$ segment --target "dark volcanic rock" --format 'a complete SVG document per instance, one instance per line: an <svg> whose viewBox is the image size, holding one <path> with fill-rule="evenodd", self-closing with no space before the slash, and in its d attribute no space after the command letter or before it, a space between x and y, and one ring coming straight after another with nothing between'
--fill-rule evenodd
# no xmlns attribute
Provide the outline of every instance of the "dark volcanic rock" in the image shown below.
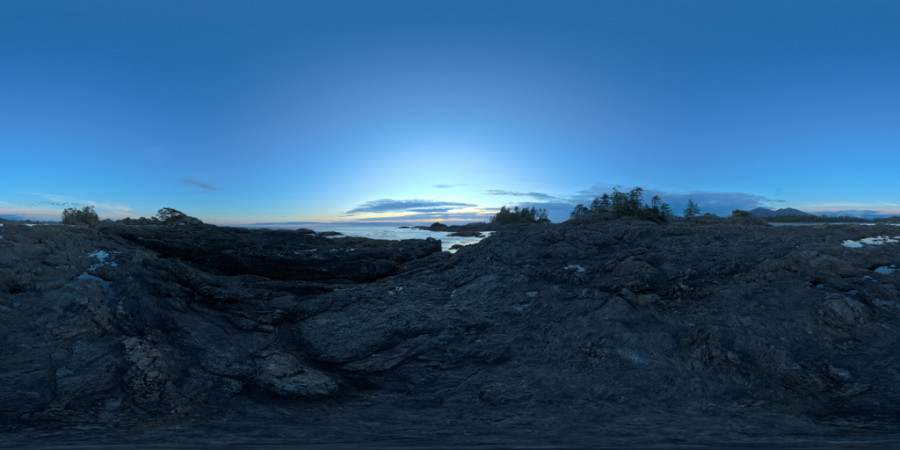
<svg viewBox="0 0 900 450"><path fill-rule="evenodd" d="M473 236L478 237L482 236L482 232L489 231L494 231L505 228L512 229L517 225L502 225L480 222L482 223L470 223L462 225L448 225L438 222L436 222L427 227L420 226L414 228L435 232L448 232L452 236Z"/></svg>
<svg viewBox="0 0 900 450"><path fill-rule="evenodd" d="M143 247L154 250L162 257L173 257L218 271L225 275L259 275L271 279L284 279L323 282L372 281L393 273L401 264L440 250L440 242L434 239L420 240L389 241L353 238L328 239L322 232L316 235L285 230L256 230L219 227L204 225L187 227L144 226L139 227L109 226L101 231L120 236Z"/></svg>
<svg viewBox="0 0 900 450"><path fill-rule="evenodd" d="M0 405L0 426L8 445L99 443L311 444L442 445L647 445L665 443L708 445L890 445L900 438L896 406L900 401L900 357L895 350L900 316L900 242L845 248L844 240L899 235L897 226L770 227L745 224L675 222L663 225L624 219L502 229L478 244L443 254L437 241L382 242L355 238L328 239L307 233L239 230L205 226L155 227L0 227Z"/></svg>
<svg viewBox="0 0 900 450"><path fill-rule="evenodd" d="M460 231L456 231L449 234L449 236L466 237L483 237L484 235L480 231L472 230L462 230Z"/></svg>

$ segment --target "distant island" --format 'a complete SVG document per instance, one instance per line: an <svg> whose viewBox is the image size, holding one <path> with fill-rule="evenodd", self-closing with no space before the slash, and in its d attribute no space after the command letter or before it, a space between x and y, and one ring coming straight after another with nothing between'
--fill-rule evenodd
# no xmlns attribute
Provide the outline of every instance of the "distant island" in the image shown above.
<svg viewBox="0 0 900 450"><path fill-rule="evenodd" d="M750 211L750 213L765 220L770 223L900 223L900 216L896 216L873 218L867 218L852 216L831 216L810 214L794 208L783 208L774 210L763 208L757 208Z"/></svg>
<svg viewBox="0 0 900 450"><path fill-rule="evenodd" d="M794 208L783 208L775 210L758 207L750 211L750 213L758 217L767 218L767 217L784 216L807 216L811 214L805 212Z"/></svg>

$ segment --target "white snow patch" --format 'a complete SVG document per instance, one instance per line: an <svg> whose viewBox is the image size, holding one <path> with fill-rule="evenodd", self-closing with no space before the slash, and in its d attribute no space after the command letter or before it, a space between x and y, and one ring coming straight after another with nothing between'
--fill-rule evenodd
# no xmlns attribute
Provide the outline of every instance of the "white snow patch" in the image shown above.
<svg viewBox="0 0 900 450"><path fill-rule="evenodd" d="M579 265L570 264L565 267L564 270L574 270L578 273L583 273L585 272L585 268Z"/></svg>
<svg viewBox="0 0 900 450"><path fill-rule="evenodd" d="M97 259L102 262L106 260L105 259L109 257L109 253L103 250L99 250L97 251L89 254L88 256L97 258Z"/></svg>
<svg viewBox="0 0 900 450"><path fill-rule="evenodd" d="M110 257L110 255L107 251L99 250L89 254L87 256L96 258L99 262L90 266L87 271L91 271L108 264L113 267L117 267L117 263L111 261L107 262L106 259ZM112 252L115 253L121 253L119 252Z"/></svg>
<svg viewBox="0 0 900 450"><path fill-rule="evenodd" d="M891 264L893 265L887 266L882 266L875 269L874 268L874 272L885 275L889 275L892 274L898 270L895 265Z"/></svg>
<svg viewBox="0 0 900 450"><path fill-rule="evenodd" d="M895 243L900 242L900 236L896 236L892 238L887 236L878 236L874 237L871 237L858 240L845 240L841 245L850 248L860 248L866 245L880 245L888 243Z"/></svg>

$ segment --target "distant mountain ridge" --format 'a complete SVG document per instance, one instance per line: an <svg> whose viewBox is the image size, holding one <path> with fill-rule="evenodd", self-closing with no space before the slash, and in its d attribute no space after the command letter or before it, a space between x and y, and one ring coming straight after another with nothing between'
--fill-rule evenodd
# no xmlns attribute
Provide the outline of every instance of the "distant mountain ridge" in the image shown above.
<svg viewBox="0 0 900 450"><path fill-rule="evenodd" d="M775 210L768 209L759 207L761 208L756 208L750 211L750 213L758 217L788 216L807 216L811 214L804 212L794 208L783 208Z"/></svg>

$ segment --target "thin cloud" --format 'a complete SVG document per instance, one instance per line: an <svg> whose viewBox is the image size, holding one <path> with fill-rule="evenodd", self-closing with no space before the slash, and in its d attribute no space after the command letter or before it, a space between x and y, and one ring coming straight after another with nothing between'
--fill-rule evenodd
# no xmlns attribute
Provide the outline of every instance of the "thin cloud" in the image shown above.
<svg viewBox="0 0 900 450"><path fill-rule="evenodd" d="M109 213L111 212L117 214L126 214L130 213L134 209L130 207L125 205L112 204L108 203L94 202L93 205L99 210Z"/></svg>
<svg viewBox="0 0 900 450"><path fill-rule="evenodd" d="M46 193L30 192L30 194L40 198L27 205L0 204L6 211L1 212L21 214L39 218L43 220L55 220L64 208L74 208L79 209L85 206L91 206L103 218L110 218L123 217L131 213L132 208L126 205L112 203L105 201L100 201Z"/></svg>
<svg viewBox="0 0 900 450"><path fill-rule="evenodd" d="M32 202L33 206L67 207L72 207L85 205L89 205L93 206L94 202L91 202L73 198L69 196L64 196L60 195L36 192L29 193L42 199Z"/></svg>
<svg viewBox="0 0 900 450"><path fill-rule="evenodd" d="M177 183L189 186L197 187L206 193L217 191L219 190L219 188L209 183L204 182L188 178L183 178L175 180Z"/></svg>
<svg viewBox="0 0 900 450"><path fill-rule="evenodd" d="M367 202L352 209L347 211L346 215L366 213L419 212L425 211L431 213L445 213L452 210L457 209L477 206L473 204L458 202L449 202L422 200L404 200L380 199Z"/></svg>
<svg viewBox="0 0 900 450"><path fill-rule="evenodd" d="M452 188L464 186L466 184L437 184L433 185L434 188L445 189L450 189Z"/></svg>
<svg viewBox="0 0 900 450"><path fill-rule="evenodd" d="M67 196L63 196L54 194L38 193L32 193L44 199L36 201L31 205L41 207L50 207L55 208L64 207L77 207L90 206L98 210L98 214L104 212L117 214L131 212L132 208L126 205L109 203L109 202L75 198Z"/></svg>
<svg viewBox="0 0 900 450"><path fill-rule="evenodd" d="M421 208L415 208L407 209L406 211L417 213L433 214L444 213L448 212L450 210L445 207L425 207Z"/></svg>
<svg viewBox="0 0 900 450"><path fill-rule="evenodd" d="M36 201L31 204L33 206L40 206L45 207L43 206L56 207L81 207L83 204L75 202L57 201L53 201L45 200L43 201Z"/></svg>
<svg viewBox="0 0 900 450"><path fill-rule="evenodd" d="M487 195L509 196L530 197L536 199L547 201L551 201L558 200L558 197L549 194L537 192L518 192L514 191L498 190L495 189L486 191Z"/></svg>
<svg viewBox="0 0 900 450"><path fill-rule="evenodd" d="M490 214L468 213L433 213L431 214L418 214L406 215L402 217L380 217L359 219L360 222L381 222L392 223L396 222L401 223L424 222L428 223L437 221L446 222L466 223L471 222L485 222L490 216Z"/></svg>

